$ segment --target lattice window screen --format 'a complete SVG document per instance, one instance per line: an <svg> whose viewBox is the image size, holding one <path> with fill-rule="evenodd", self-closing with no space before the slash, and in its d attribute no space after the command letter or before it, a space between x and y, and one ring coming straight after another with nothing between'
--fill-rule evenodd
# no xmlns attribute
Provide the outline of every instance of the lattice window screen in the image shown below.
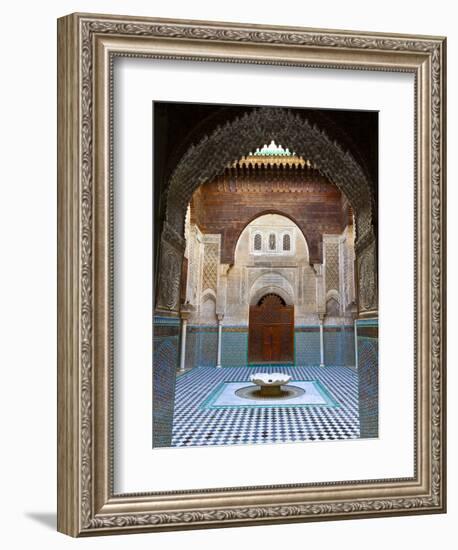
<svg viewBox="0 0 458 550"><path fill-rule="evenodd" d="M254 236L254 250L259 251L261 251L262 247L262 237L259 233Z"/></svg>
<svg viewBox="0 0 458 550"><path fill-rule="evenodd" d="M326 292L333 289L339 291L339 247L338 243L326 243L325 251L326 257L325 256L326 266L325 274L326 282Z"/></svg>
<svg viewBox="0 0 458 550"><path fill-rule="evenodd" d="M202 290L212 289L216 294L217 288L217 272L219 261L219 247L218 243L205 243L204 248L203 282L202 286Z"/></svg>
<svg viewBox="0 0 458 550"><path fill-rule="evenodd" d="M272 234L269 235L269 250L275 250L276 248L276 235L272 233Z"/></svg>
<svg viewBox="0 0 458 550"><path fill-rule="evenodd" d="M285 234L283 237L283 251L290 251L291 249L291 241L290 236L289 234Z"/></svg>

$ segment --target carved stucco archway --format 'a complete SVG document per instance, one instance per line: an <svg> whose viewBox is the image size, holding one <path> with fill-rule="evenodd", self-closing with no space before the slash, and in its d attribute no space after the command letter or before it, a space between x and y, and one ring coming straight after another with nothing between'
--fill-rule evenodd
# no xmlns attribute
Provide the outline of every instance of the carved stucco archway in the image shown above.
<svg viewBox="0 0 458 550"><path fill-rule="evenodd" d="M194 191L203 183L222 173L228 164L247 155L261 145L274 140L312 162L333 183L344 193L354 211L356 230L355 249L356 253L358 278L357 282L359 311L372 313L377 311L377 268L375 235L373 221L374 198L366 174L351 154L335 142L331 141L324 131L309 123L306 119L283 108L261 107L216 129L210 136L205 136L198 144L191 146L183 156L172 174L166 193L166 211L160 246L160 265L157 306L161 310L178 311L181 267L185 245L184 232L184 223L187 207Z"/></svg>
<svg viewBox="0 0 458 550"><path fill-rule="evenodd" d="M267 210L263 209L250 217L245 224L232 239L231 248L230 246L231 254L230 258L234 264L237 248L240 240L246 229L256 220L266 215L273 214L281 216L294 223L301 236L302 236L306 251L307 259L309 262L310 258L309 236L306 232L304 226L300 224L294 217L283 209L281 210L272 208Z"/></svg>
<svg viewBox="0 0 458 550"><path fill-rule="evenodd" d="M284 301L286 305L295 305L294 296L284 288L273 285L269 285L258 289L253 292L250 298L249 305L256 305L262 297L268 294L276 294L281 297Z"/></svg>

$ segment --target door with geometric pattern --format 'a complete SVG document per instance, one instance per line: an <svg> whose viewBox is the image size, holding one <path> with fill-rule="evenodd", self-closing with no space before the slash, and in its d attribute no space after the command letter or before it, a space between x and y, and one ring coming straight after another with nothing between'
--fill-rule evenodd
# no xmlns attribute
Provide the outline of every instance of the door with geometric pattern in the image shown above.
<svg viewBox="0 0 458 550"><path fill-rule="evenodd" d="M250 306L249 319L249 344L248 357L249 363L294 363L294 306L288 306L280 296L270 293L261 298L257 305Z"/></svg>

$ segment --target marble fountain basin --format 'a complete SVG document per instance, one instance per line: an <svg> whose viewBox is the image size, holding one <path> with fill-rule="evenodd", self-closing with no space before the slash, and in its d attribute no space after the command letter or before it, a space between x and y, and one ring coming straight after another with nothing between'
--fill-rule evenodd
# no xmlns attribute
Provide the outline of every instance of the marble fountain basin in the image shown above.
<svg viewBox="0 0 458 550"><path fill-rule="evenodd" d="M269 397L282 396L284 392L281 386L287 384L291 380L291 376L284 373L277 372L273 373L266 373L258 372L250 376L250 381L258 386L259 386L259 396Z"/></svg>

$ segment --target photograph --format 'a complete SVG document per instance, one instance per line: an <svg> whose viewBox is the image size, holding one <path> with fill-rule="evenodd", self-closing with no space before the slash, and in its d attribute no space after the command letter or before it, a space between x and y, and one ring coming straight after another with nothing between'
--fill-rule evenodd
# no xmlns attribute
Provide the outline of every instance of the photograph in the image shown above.
<svg viewBox="0 0 458 550"><path fill-rule="evenodd" d="M154 279L156 299L153 320L153 383L152 434L153 448L278 443L369 438L378 437L377 203L378 177L378 111L366 111L162 102L153 102L154 234L156 265Z"/></svg>

